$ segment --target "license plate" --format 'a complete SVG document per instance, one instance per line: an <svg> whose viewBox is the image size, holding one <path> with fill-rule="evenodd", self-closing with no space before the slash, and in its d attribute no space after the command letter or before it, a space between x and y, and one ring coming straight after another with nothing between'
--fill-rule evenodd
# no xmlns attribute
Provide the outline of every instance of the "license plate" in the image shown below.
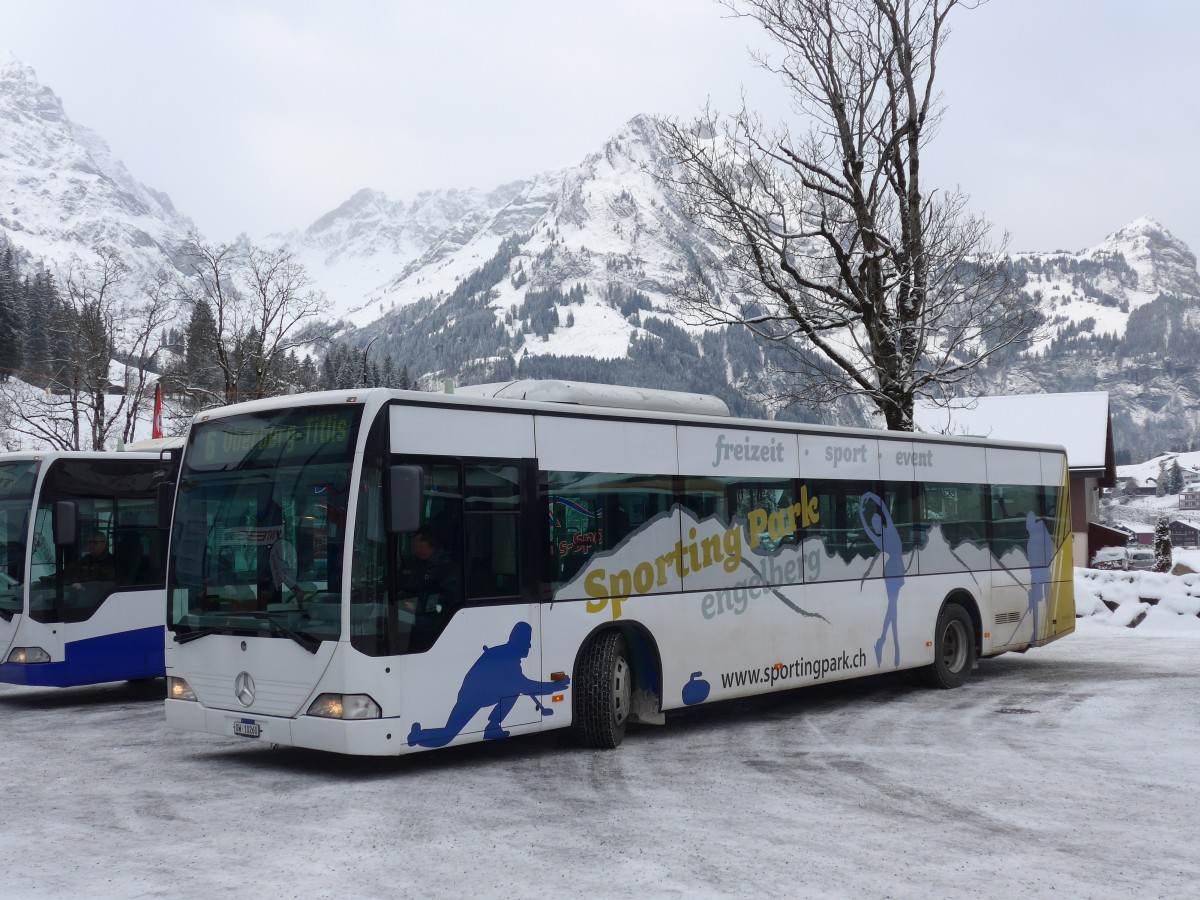
<svg viewBox="0 0 1200 900"><path fill-rule="evenodd" d="M250 721L241 721L233 723L233 734L251 738L256 738L260 737L261 729L258 723Z"/></svg>

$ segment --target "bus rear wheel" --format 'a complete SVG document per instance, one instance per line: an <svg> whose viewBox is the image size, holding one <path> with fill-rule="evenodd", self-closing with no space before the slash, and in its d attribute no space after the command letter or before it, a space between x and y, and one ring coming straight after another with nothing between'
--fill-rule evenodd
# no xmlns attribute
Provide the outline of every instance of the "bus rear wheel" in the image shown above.
<svg viewBox="0 0 1200 900"><path fill-rule="evenodd" d="M969 613L959 603L947 603L940 610L935 628L934 643L934 662L922 672L925 682L931 686L945 689L959 687L968 680L975 662L975 642L974 627Z"/></svg>
<svg viewBox="0 0 1200 900"><path fill-rule="evenodd" d="M601 749L613 749L621 743L629 716L632 699L633 673L629 663L624 638L619 632L610 630L597 635L584 648L578 660L574 685L574 734L579 743L586 747Z"/></svg>

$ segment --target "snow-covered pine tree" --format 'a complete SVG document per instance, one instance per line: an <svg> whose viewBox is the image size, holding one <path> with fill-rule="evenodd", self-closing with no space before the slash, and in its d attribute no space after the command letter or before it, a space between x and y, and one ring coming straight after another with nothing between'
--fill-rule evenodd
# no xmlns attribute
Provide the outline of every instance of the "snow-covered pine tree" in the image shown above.
<svg viewBox="0 0 1200 900"><path fill-rule="evenodd" d="M1166 516L1160 516L1157 521L1155 530L1154 545L1155 560L1154 571L1162 573L1169 572L1172 567L1172 546L1168 520Z"/></svg>
<svg viewBox="0 0 1200 900"><path fill-rule="evenodd" d="M1173 463L1170 470L1170 493L1175 494L1179 493L1183 489L1184 483L1183 474L1177 457Z"/></svg>

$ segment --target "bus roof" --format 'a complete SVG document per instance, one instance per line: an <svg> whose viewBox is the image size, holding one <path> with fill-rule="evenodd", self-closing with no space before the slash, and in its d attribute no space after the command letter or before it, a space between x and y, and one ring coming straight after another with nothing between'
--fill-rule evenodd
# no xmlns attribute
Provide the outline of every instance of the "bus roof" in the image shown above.
<svg viewBox="0 0 1200 900"><path fill-rule="evenodd" d="M453 388L452 394L500 399L559 403L606 408L637 409L652 411L729 417L729 410L724 401L712 395L647 388L557 380L525 380L493 383Z"/></svg>
<svg viewBox="0 0 1200 900"><path fill-rule="evenodd" d="M1004 447L1045 450L1066 454L1062 445L988 439L976 436L932 434L917 432L897 432L857 427L816 425L776 420L751 419L692 412L659 410L642 407L584 405L567 401L555 401L487 395L488 386L477 386L485 389L476 395L465 388L456 389L455 393L446 393L378 388L369 388L292 394L255 400L207 410L193 417L193 425L214 419L292 407L350 404L374 408L391 400L430 406L520 410L525 412L636 420L758 430L815 434L871 439L912 440L926 444ZM613 388L618 386L594 385L589 387ZM580 386L583 382L564 383Z"/></svg>
<svg viewBox="0 0 1200 900"><path fill-rule="evenodd" d="M62 459L132 458L137 459L160 459L160 451L140 448L136 450L116 451L109 450L99 451L48 450L25 450L0 452L0 461L13 460L27 460L52 461ZM177 438L178 443L174 447L183 447L183 438Z"/></svg>

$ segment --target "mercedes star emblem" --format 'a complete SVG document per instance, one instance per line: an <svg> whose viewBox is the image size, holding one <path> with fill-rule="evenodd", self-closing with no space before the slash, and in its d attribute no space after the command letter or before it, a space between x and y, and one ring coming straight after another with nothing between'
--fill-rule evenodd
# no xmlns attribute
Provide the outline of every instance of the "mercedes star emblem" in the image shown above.
<svg viewBox="0 0 1200 900"><path fill-rule="evenodd" d="M255 697L255 684L253 679L248 672L243 671L236 676L234 684L235 695L240 703L245 707L249 707L253 704Z"/></svg>

